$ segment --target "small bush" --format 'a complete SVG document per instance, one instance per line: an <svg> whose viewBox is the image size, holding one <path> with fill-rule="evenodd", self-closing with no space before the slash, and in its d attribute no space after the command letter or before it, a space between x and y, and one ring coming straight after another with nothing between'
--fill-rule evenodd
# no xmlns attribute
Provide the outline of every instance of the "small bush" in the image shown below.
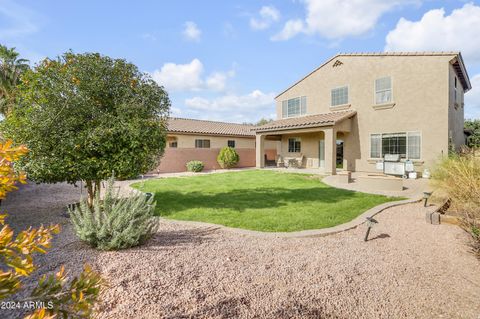
<svg viewBox="0 0 480 319"><path fill-rule="evenodd" d="M141 244L157 231L157 221L153 214L155 206L153 197L148 198L143 194L132 194L128 197L119 197L118 191L114 192L114 178L112 177L108 182L105 193L104 201L100 200L99 195L96 196L93 203L93 212L88 206L86 200L82 200L79 207L73 210L69 209L73 226L78 237L93 247L103 250L117 250L132 247Z"/></svg>
<svg viewBox="0 0 480 319"><path fill-rule="evenodd" d="M201 172L204 168L204 166L203 162L194 160L195 161L191 161L187 163L186 162L186 167L188 171L195 172Z"/></svg>
<svg viewBox="0 0 480 319"><path fill-rule="evenodd" d="M435 189L436 197L445 199L449 197L452 201L452 207L462 214L465 228L470 233L477 243L477 248L480 254L480 238L479 234L480 224L480 157L476 157L470 154L463 156L454 155L442 160L433 171L432 178L433 185Z"/></svg>
<svg viewBox="0 0 480 319"><path fill-rule="evenodd" d="M225 147L220 150L220 151L217 157L217 161L222 168L232 168L236 166L239 160L239 156L235 149L230 147Z"/></svg>

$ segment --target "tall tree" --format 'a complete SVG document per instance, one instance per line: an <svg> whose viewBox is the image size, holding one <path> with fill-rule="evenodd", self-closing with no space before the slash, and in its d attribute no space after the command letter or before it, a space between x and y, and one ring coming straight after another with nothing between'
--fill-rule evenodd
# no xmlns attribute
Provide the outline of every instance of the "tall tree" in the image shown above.
<svg viewBox="0 0 480 319"><path fill-rule="evenodd" d="M15 51L15 48L8 48L0 44L0 113L5 117L10 113L15 102L15 93L20 82L20 77L22 73L29 69L28 60L24 59L19 59L19 53Z"/></svg>
<svg viewBox="0 0 480 319"><path fill-rule="evenodd" d="M464 123L465 128L471 130L472 134L468 139L467 144L468 142L468 146L477 148L480 147L480 119L472 119L468 120L465 120L465 125Z"/></svg>
<svg viewBox="0 0 480 319"><path fill-rule="evenodd" d="M100 183L114 174L120 179L135 177L150 170L156 166L165 146L166 126L170 103L167 93L146 74L140 72L136 66L121 59L113 59L96 53L76 54L68 52L54 60L47 59L23 75L23 83L19 87L17 105L3 125L5 135L27 146L31 152L19 162L21 168L27 172L29 178L37 182L55 183L65 181L72 184L83 179L86 183L90 205L100 188Z"/></svg>

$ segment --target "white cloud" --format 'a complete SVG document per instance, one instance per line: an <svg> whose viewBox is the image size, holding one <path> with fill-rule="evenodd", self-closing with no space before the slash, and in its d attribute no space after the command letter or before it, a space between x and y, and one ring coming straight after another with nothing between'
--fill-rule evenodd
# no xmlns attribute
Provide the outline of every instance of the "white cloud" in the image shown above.
<svg viewBox="0 0 480 319"><path fill-rule="evenodd" d="M340 39L349 36L359 36L373 29L382 15L391 10L397 6L407 3L417 3L421 0L393 0L389 1L379 0L303 0L306 11L306 16L304 20L295 19L287 21L282 31L276 35L272 37L272 40L286 40L300 33L311 35L317 34L328 39Z"/></svg>
<svg viewBox="0 0 480 319"><path fill-rule="evenodd" d="M185 104L189 107L198 110L221 111L233 111L237 112L248 111L254 111L258 108L270 105L273 105L275 94L273 93L264 93L259 90L255 90L250 93L245 95L239 95L229 94L213 99L208 99L200 97L195 97L185 100Z"/></svg>
<svg viewBox="0 0 480 319"><path fill-rule="evenodd" d="M465 94L465 118L475 118L480 119L480 73L471 78L472 89Z"/></svg>
<svg viewBox="0 0 480 319"><path fill-rule="evenodd" d="M224 72L215 72L208 77L207 77L206 81L206 85L209 89L217 91L221 91L225 90L228 78L235 76L235 71L231 70L232 71Z"/></svg>
<svg viewBox="0 0 480 319"><path fill-rule="evenodd" d="M165 86L166 89L171 91L200 90L203 84L201 77L203 70L203 64L197 59L193 59L189 64L182 64L168 63L164 64L160 70L156 70L151 74L153 79L159 84Z"/></svg>
<svg viewBox="0 0 480 319"><path fill-rule="evenodd" d="M250 18L250 27L255 30L263 30L268 28L272 25L271 24L279 20L280 18L280 12L273 6L264 6L260 9L259 14L259 18L253 18L255 17Z"/></svg>
<svg viewBox="0 0 480 319"><path fill-rule="evenodd" d="M171 116L175 116L177 117L181 115L182 114L182 110L180 108L174 107L170 107L170 114Z"/></svg>
<svg viewBox="0 0 480 319"><path fill-rule="evenodd" d="M250 93L244 95L228 94L214 98L195 97L185 100L185 104L188 109L187 113L196 118L242 123L244 122L255 123L262 117L267 118L275 117L274 112L275 112L274 101L275 93L264 93L259 90L255 90Z"/></svg>
<svg viewBox="0 0 480 319"><path fill-rule="evenodd" d="M15 38L26 35L34 33L38 31L37 23L39 19L39 17L31 11L24 7L19 5L12 1L6 0L0 0L0 19L2 20L2 24L0 28L0 39L11 38Z"/></svg>
<svg viewBox="0 0 480 319"><path fill-rule="evenodd" d="M187 21L186 23L185 21L184 27L183 34L185 38L186 39L190 41L196 41L196 42L200 41L201 35L201 31L197 26L195 22L191 21Z"/></svg>
<svg viewBox="0 0 480 319"><path fill-rule="evenodd" d="M460 50L467 62L480 63L480 41L478 41L478 33L480 29L480 7L468 2L461 8L453 10L450 15L445 15L444 8L431 10L425 13L419 21L410 21L402 17L398 22L395 29L389 32L386 38L385 51L397 51L401 50L408 51L434 50L445 51L456 51Z"/></svg>
<svg viewBox="0 0 480 319"><path fill-rule="evenodd" d="M201 61L197 59L193 59L190 63L185 64L165 63L160 70L156 70L151 73L152 78L160 85L162 85L169 91L196 91L205 90L222 91L226 89L228 79L235 76L235 71L231 70L226 72L214 72L205 78L203 77L204 67Z"/></svg>
<svg viewBox="0 0 480 319"><path fill-rule="evenodd" d="M304 24L302 20L298 19L299 20L291 20L287 21L284 27L280 32L273 36L271 38L272 41L282 41L287 40L291 38L304 30Z"/></svg>

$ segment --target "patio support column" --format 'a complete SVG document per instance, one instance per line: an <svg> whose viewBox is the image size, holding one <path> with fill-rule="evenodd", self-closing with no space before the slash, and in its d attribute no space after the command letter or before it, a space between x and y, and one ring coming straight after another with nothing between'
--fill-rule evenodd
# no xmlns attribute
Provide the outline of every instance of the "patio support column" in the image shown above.
<svg viewBox="0 0 480 319"><path fill-rule="evenodd" d="M332 127L324 130L325 146L325 172L326 174L335 175L336 173L336 131L334 127Z"/></svg>
<svg viewBox="0 0 480 319"><path fill-rule="evenodd" d="M256 148L255 146L256 154L256 167L258 168L262 168L265 166L265 162L264 153L265 155L264 149L265 135L257 134L256 137Z"/></svg>

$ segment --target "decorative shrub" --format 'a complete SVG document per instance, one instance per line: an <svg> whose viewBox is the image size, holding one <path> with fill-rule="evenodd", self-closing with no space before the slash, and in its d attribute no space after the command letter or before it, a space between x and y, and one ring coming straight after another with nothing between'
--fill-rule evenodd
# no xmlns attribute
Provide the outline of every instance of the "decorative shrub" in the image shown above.
<svg viewBox="0 0 480 319"><path fill-rule="evenodd" d="M98 193L94 200L92 210L88 206L87 201L82 199L79 206L73 210L69 210L74 228L77 235L80 239L86 242L91 246L103 250L115 250L128 248L141 244L157 231L157 218L153 216L155 205L153 197L148 198L144 193L136 194L132 193L129 197L119 197L119 191L114 191L114 179L112 176L108 181L103 202L100 198Z"/></svg>
<svg viewBox="0 0 480 319"><path fill-rule="evenodd" d="M236 166L239 160L239 156L235 149L230 147L225 147L220 150L220 151L217 157L217 161L222 168L232 168Z"/></svg>
<svg viewBox="0 0 480 319"><path fill-rule="evenodd" d="M463 156L451 156L442 160L433 171L432 180L435 190L434 194L436 198L444 200L450 198L452 202L452 207L463 215L464 226L469 231L476 242L478 251L480 254L480 162L480 158L471 154Z"/></svg>
<svg viewBox="0 0 480 319"><path fill-rule="evenodd" d="M186 162L186 167L188 171L193 172L200 172L204 169L204 165L203 162L194 160L195 161L191 161L187 163Z"/></svg>

